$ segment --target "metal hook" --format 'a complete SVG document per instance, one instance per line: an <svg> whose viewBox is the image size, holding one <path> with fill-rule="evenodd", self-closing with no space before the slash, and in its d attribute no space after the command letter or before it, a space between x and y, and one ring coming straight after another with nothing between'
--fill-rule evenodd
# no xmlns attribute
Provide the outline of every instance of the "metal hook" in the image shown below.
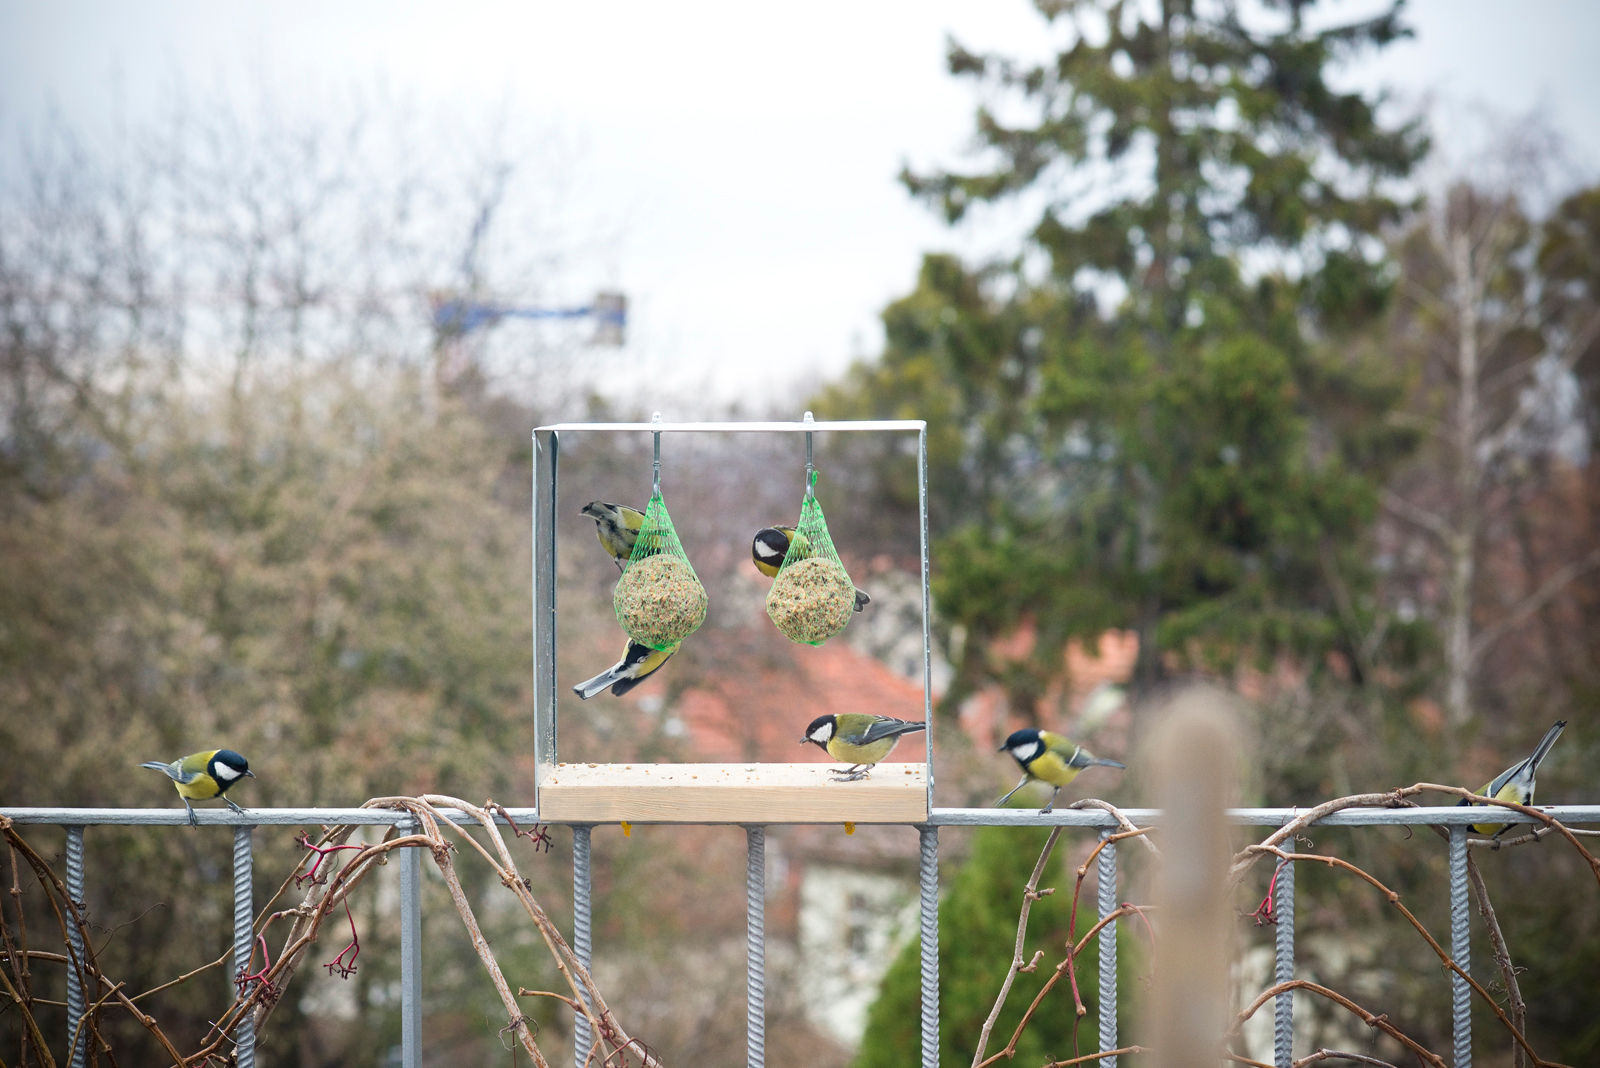
<svg viewBox="0 0 1600 1068"><path fill-rule="evenodd" d="M661 431L657 430L653 432L653 471L652 496L660 495L661 477ZM652 414L652 424L660 424L662 420L658 410Z"/></svg>
<svg viewBox="0 0 1600 1068"><path fill-rule="evenodd" d="M813 433L809 429L805 433L806 461L806 496L808 500L814 498L814 487L816 480L816 474L813 459ZM809 425L814 422L813 413L809 410L804 413L803 423Z"/></svg>

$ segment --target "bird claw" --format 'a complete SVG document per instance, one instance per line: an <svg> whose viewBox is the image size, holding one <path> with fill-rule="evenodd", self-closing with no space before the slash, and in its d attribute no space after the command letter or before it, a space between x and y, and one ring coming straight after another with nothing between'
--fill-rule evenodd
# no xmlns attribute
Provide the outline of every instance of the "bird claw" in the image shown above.
<svg viewBox="0 0 1600 1068"><path fill-rule="evenodd" d="M834 781L841 782L855 781L865 778L871 769L871 765L864 767L857 765L847 769L834 768L829 770L836 776Z"/></svg>

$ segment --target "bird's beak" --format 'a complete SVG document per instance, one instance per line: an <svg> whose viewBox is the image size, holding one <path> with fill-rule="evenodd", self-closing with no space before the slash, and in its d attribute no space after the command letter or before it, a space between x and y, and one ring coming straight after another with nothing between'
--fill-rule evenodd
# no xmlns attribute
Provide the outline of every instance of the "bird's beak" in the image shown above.
<svg viewBox="0 0 1600 1068"><path fill-rule="evenodd" d="M255 777L253 771L247 769L244 774L250 777Z"/></svg>
<svg viewBox="0 0 1600 1068"><path fill-rule="evenodd" d="M996 752L1007 752L1007 746L1003 745L997 748Z"/></svg>
<svg viewBox="0 0 1600 1068"><path fill-rule="evenodd" d="M799 740L799 744L805 744L811 740L807 737L803 737Z"/></svg>

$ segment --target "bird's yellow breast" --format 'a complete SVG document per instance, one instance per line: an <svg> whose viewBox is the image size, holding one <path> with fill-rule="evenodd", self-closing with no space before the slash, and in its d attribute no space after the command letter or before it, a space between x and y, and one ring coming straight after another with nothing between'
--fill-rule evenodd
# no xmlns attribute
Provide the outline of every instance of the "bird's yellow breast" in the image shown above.
<svg viewBox="0 0 1600 1068"><path fill-rule="evenodd" d="M207 799L214 798L220 795L222 791L217 782L211 775L201 772L191 781L187 783L173 783L180 796L191 799Z"/></svg>
<svg viewBox="0 0 1600 1068"><path fill-rule="evenodd" d="M839 761L860 764L875 764L886 756L897 740L894 736L881 738L865 745L855 744L837 735L827 743L826 749L830 756Z"/></svg>
<svg viewBox="0 0 1600 1068"><path fill-rule="evenodd" d="M1515 782L1509 782L1493 795L1496 799L1524 805L1530 804L1532 799L1531 793ZM1497 835L1509 825L1502 823L1471 824L1471 829L1480 834ZM1490 784L1486 784L1483 793Z"/></svg>
<svg viewBox="0 0 1600 1068"><path fill-rule="evenodd" d="M1027 764L1026 769L1028 773L1038 779L1059 787L1069 784L1079 773L1081 769L1071 766L1064 755L1051 748L1046 748Z"/></svg>

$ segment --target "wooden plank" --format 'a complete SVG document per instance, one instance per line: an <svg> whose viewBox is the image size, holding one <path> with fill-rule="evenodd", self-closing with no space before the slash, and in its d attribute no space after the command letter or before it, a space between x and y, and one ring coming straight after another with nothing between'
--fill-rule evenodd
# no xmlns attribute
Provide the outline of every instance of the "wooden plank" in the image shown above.
<svg viewBox="0 0 1600 1068"><path fill-rule="evenodd" d="M558 764L541 782L538 799L539 819L553 822L724 823L918 823L928 819L926 764L898 762L879 764L864 780L836 782L831 765L820 763L774 764Z"/></svg>

